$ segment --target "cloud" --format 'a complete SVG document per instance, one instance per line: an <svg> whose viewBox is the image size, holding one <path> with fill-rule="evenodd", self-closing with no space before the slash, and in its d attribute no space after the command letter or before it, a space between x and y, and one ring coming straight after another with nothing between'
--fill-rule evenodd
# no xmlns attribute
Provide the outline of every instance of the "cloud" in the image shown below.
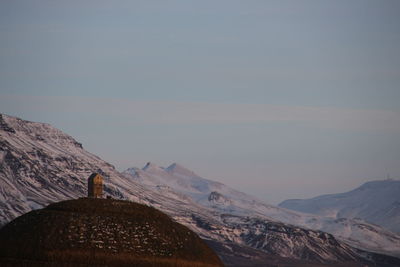
<svg viewBox="0 0 400 267"><path fill-rule="evenodd" d="M400 112L384 110L305 106L291 106L260 104L214 103L188 102L158 101L137 101L128 99L110 98L76 97L42 96L0 95L0 105L10 110L21 112L55 112L80 114L85 113L95 115L124 119L128 122L162 124L218 124L263 123L282 122L302 124L317 127L345 130L368 131L400 131Z"/></svg>

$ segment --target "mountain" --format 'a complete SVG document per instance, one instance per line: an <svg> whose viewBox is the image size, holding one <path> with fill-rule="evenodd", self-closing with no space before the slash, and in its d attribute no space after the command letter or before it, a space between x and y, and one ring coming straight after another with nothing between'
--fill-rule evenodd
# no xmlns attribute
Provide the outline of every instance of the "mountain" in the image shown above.
<svg viewBox="0 0 400 267"><path fill-rule="evenodd" d="M364 220L384 227L396 233L400 233L400 180L394 180L388 179L386 180L374 181L368 182L353 190L345 193L324 195L309 199L294 199L284 201L278 206L293 210L335 218L360 218Z"/></svg>
<svg viewBox="0 0 400 267"><path fill-rule="evenodd" d="M297 262L289 266L301 266L296 264L301 261L302 266L325 266L342 264L349 262L353 265L365 262L388 262L388 266L396 266L397 259L364 251L354 248L330 234L316 230L312 230L286 223L281 219L287 216L287 220L301 221L316 220L315 224L319 223L318 216L306 215L261 203L256 199L234 190L222 184L198 177L192 172L176 164L164 169L151 163L141 169L131 169L130 174L118 172L112 165L83 149L82 145L70 136L47 124L26 121L18 118L0 114L0 224L5 224L21 214L46 206L54 202L87 196L87 179L92 172L100 173L104 178L104 192L116 199L128 200L154 207L166 213L176 221L188 227L209 243L224 260L226 264L242 262L270 261L277 265L285 257ZM398 235L390 236L377 227L371 239L386 240L386 253L398 252ZM365 243L364 236L358 240L361 248ZM167 179L169 184L158 183ZM173 185L182 189L174 190ZM269 211L269 216L264 215L265 211ZM246 211L251 206L254 210Z"/></svg>
<svg viewBox="0 0 400 267"><path fill-rule="evenodd" d="M324 216L319 216L292 211L284 208L269 205L251 196L233 189L221 183L216 182L203 178L179 164L175 163L166 168L158 166L152 163L148 163L144 168L129 168L124 173L126 177L131 177L137 182L146 186L151 190L154 190L164 194L168 192L173 192L189 199L197 204L221 213L228 213L234 215L243 217L247 216L254 217L259 217L269 221L275 221L330 233L342 240L356 247L378 252L384 252L393 255L400 255L400 236L374 225L359 219L346 219L342 218L338 219Z"/></svg>
<svg viewBox="0 0 400 267"><path fill-rule="evenodd" d="M217 255L196 234L186 227L173 221L165 214L153 208L132 202L110 199L81 198L51 204L45 208L32 211L19 217L0 229L0 264L37 265L53 266L58 263L64 266L75 266L79 265L92 266L96 265L119 266L210 266L223 266Z"/></svg>

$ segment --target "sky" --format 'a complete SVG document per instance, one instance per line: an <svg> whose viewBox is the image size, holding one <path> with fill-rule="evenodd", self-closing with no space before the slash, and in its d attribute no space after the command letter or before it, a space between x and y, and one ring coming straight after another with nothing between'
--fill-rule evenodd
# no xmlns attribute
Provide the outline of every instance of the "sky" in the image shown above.
<svg viewBox="0 0 400 267"><path fill-rule="evenodd" d="M29 120L49 123L74 137L89 151L112 163L121 171L129 167L143 167L148 160L162 167L177 162L203 177L218 181L274 204L289 198L307 198L322 194L348 191L366 181L387 178L400 178L400 2L384 0L314 1L307 0L245 1L226 0L178 1L39 1L2 0L0 4L0 112Z"/></svg>

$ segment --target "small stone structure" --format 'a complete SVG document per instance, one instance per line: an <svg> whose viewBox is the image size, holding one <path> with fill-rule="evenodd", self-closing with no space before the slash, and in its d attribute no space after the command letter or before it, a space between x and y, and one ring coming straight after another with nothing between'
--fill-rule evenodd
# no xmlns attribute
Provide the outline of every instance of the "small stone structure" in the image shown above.
<svg viewBox="0 0 400 267"><path fill-rule="evenodd" d="M102 198L103 192L103 178L100 174L96 173L93 173L89 176L88 181L88 197L95 198Z"/></svg>

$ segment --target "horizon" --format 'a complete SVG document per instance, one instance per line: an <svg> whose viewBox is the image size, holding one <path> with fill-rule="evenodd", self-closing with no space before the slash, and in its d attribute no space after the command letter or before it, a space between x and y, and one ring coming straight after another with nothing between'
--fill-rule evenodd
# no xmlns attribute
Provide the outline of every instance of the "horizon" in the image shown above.
<svg viewBox="0 0 400 267"><path fill-rule="evenodd" d="M167 3L142 1L75 1L63 2L41 1L34 3L18 1L0 1L0 112L32 121L48 123L72 136L90 152L113 164L119 171L143 165L149 161L165 166L171 162L177 162L204 178L215 180L272 204L277 204L289 198L309 198L324 194L346 192L368 181L400 176L400 2L389 0L379 2L354 0L345 2L293 1L172 1Z"/></svg>

